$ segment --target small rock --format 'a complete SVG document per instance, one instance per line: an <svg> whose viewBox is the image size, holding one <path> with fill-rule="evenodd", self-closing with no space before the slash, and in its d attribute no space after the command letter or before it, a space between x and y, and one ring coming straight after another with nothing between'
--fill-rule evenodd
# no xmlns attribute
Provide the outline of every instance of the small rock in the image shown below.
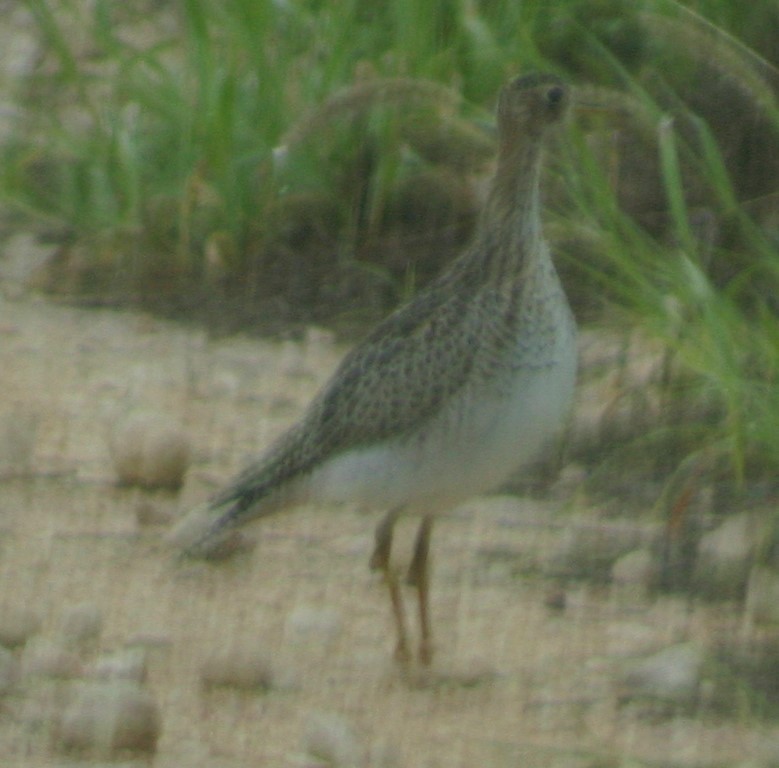
<svg viewBox="0 0 779 768"><path fill-rule="evenodd" d="M81 676L83 668L78 656L69 650L53 642L41 639L28 643L25 648L22 659L24 674L59 679L71 679Z"/></svg>
<svg viewBox="0 0 779 768"><path fill-rule="evenodd" d="M647 592L654 578L655 572L655 565L650 551L646 549L638 549L624 555L617 560L612 567L611 575L612 583L617 587L630 589L631 593L637 590L643 594Z"/></svg>
<svg viewBox="0 0 779 768"><path fill-rule="evenodd" d="M126 680L141 683L145 682L147 675L147 653L142 647L125 648L112 654L105 654L99 657L87 671L89 677L106 680Z"/></svg>
<svg viewBox="0 0 779 768"><path fill-rule="evenodd" d="M335 713L325 712L311 713L307 720L304 733L304 749L313 757L324 761L327 765L339 768L356 768L365 764L365 751L358 741L352 727L344 717Z"/></svg>
<svg viewBox="0 0 779 768"><path fill-rule="evenodd" d="M297 644L318 644L328 648L337 640L342 630L342 621L341 614L336 609L331 607L299 606L290 613L285 623L285 635L288 639Z"/></svg>
<svg viewBox="0 0 779 768"><path fill-rule="evenodd" d="M563 467L560 471L556 479L549 489L549 497L556 499L565 499L569 498L583 485L587 478L587 469L580 464L572 463Z"/></svg>
<svg viewBox="0 0 779 768"><path fill-rule="evenodd" d="M88 652L95 649L99 641L103 627L103 617L101 609L93 603L84 602L67 607L63 612L60 624L60 635L67 646L82 652Z"/></svg>
<svg viewBox="0 0 779 768"><path fill-rule="evenodd" d="M11 648L22 646L39 631L41 624L41 618L33 611L25 607L0 607L0 646Z"/></svg>
<svg viewBox="0 0 779 768"><path fill-rule="evenodd" d="M612 621L607 627L605 649L610 656L635 659L636 656L649 654L658 647L658 629L649 622L643 623L628 621L624 622Z"/></svg>
<svg viewBox="0 0 779 768"><path fill-rule="evenodd" d="M16 657L11 652L4 648L0 648L0 696L4 695L12 691L18 681L20 674L19 663Z"/></svg>
<svg viewBox="0 0 779 768"><path fill-rule="evenodd" d="M246 690L255 690L264 691L273 687L274 677L271 665L266 655L253 648L232 648L215 653L202 664L200 672L201 685L205 689L224 687Z"/></svg>
<svg viewBox="0 0 779 768"><path fill-rule="evenodd" d="M80 751L107 757L124 750L154 754L161 729L161 719L159 710L151 694L133 683L122 681L107 682L86 682L74 683L56 729L56 745L63 751Z"/></svg>
<svg viewBox="0 0 779 768"><path fill-rule="evenodd" d="M676 705L691 705L698 699L704 656L703 651L690 643L682 643L664 649L646 658L631 663L624 673L621 682L620 698L624 700L639 699L650 699Z"/></svg>
<svg viewBox="0 0 779 768"><path fill-rule="evenodd" d="M717 599L736 599L744 595L754 555L759 543L759 538L762 534L754 516L747 512L730 517L714 530L703 535L699 543L693 578L693 583L697 592L706 597Z"/></svg>
<svg viewBox="0 0 779 768"><path fill-rule="evenodd" d="M177 490L181 486L190 462L191 450L189 437L177 422L165 414L148 411L134 411L118 422L111 432L109 444L116 472L121 482L149 489L159 488Z"/></svg>
<svg viewBox="0 0 779 768"><path fill-rule="evenodd" d="M48 243L42 243L35 234L24 232L19 232L6 239L4 243L2 258L0 262L0 281L8 283L21 289L39 288L45 282L45 272L58 250L56 244Z"/></svg>

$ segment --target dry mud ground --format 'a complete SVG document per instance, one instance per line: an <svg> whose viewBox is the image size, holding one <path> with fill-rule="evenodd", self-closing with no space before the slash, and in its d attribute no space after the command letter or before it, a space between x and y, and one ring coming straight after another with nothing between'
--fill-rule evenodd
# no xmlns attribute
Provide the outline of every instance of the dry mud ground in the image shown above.
<svg viewBox="0 0 779 768"><path fill-rule="evenodd" d="M647 717L639 708L619 706L617 681L626 659L682 639L707 643L716 635L739 633L740 620L736 609L690 607L681 599L646 600L601 588L570 585L565 611L548 608L549 583L540 577L519 577L516 565L551 546L566 522L549 502L501 497L469 502L439 524L434 537L433 607L438 656L426 685L408 684L391 663L392 629L384 587L366 566L376 517L354 509L308 507L269 519L256 529L255 551L218 566L178 563L162 545L163 527L139 527L135 517L140 504L183 509L200 501L291 421L344 352L325 333L312 331L303 343L208 338L204 333L134 313L66 308L27 298L0 302L0 458L7 474L0 487L0 607L33 609L42 619L41 637L55 637L64 610L83 602L97 607L105 618L99 651L112 650L143 637L151 651L148 683L162 714L162 733L153 758L126 757L126 764L151 764L157 768L321 765L305 751L305 734L317 712L341 715L353 731L353 744L369 766L499 766L730 765L746 762L779 739L775 727L688 711L671 718ZM105 436L124 411L137 406L162 410L182 420L196 453L185 487L177 497L116 487ZM17 690L0 701L0 765L7 766L96 765L86 757L58 753L50 729L64 682L24 677ZM234 646L260 648L266 655L275 681L269 691L201 690L200 667L216 650Z"/></svg>

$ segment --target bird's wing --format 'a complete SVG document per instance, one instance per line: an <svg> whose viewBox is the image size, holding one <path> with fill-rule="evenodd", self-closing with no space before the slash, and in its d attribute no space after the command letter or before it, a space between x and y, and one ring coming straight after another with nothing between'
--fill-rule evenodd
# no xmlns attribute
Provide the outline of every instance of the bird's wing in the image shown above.
<svg viewBox="0 0 779 768"><path fill-rule="evenodd" d="M302 418L277 440L260 460L248 468L211 501L215 507L240 499L240 507L247 508L288 481L306 474L328 458L361 446L411 434L437 415L448 400L466 384L478 359L484 365L484 322L473 322L477 304L461 291L454 291L443 282L437 282L413 301L388 317L360 344L347 354L328 382L311 403ZM502 340L492 339L499 346Z"/></svg>
<svg viewBox="0 0 779 768"><path fill-rule="evenodd" d="M257 462L251 464L201 510L190 531L184 519L182 543L188 554L206 557L227 529L275 511L296 498L296 489L317 466L344 452L370 444L415 434L424 424L435 419L450 400L475 377L493 376L507 346L516 344L516 329L522 321L518 314L519 290L502 291L488 287L471 269L476 260L462 261L466 268L456 268L435 281L412 302L393 313L347 355L297 423L284 433ZM479 291L496 291L490 298L474 296Z"/></svg>

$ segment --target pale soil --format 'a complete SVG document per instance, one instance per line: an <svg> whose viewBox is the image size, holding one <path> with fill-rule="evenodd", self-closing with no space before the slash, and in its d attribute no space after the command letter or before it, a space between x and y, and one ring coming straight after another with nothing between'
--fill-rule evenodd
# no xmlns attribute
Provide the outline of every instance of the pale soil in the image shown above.
<svg viewBox="0 0 779 768"><path fill-rule="evenodd" d="M163 731L153 763L157 768L317 765L304 751L302 736L313 711L341 713L378 766L591 766L632 764L731 765L761 754L779 735L769 726L706 714L651 719L638 708L618 706L616 681L626 657L685 639L706 643L741 631L739 613L722 608L688 607L681 598L649 601L587 586L570 586L564 612L547 608L548 580L516 576L518 564L530 562L553 543L566 519L550 503L502 498L471 502L440 522L434 536L433 606L438 655L428 685L410 685L391 662L392 630L384 587L367 567L376 517L353 509L305 508L262 522L255 551L223 565L181 564L162 545L163 528L138 528L134 511L143 502L186 508L200 501L291 421L343 353L323 332L312 332L305 343L275 343L236 338L209 341L204 333L128 312L79 310L23 299L0 303L0 460L8 477L0 486L0 606L29 606L43 617L42 635L54 637L63 608L86 600L105 612L101 649L118 648L139 634L156 640L148 684L162 709ZM196 459L179 498L115 487L105 437L123 410L136 406L160 408L183 421L196 449ZM8 766L93 765L57 755L50 746L50 718L63 683L27 680L0 704L0 765ZM218 647L256 645L266 650L278 684L267 693L199 690L199 664ZM305 607L334 609L341 634L294 640L285 626L291 612Z"/></svg>

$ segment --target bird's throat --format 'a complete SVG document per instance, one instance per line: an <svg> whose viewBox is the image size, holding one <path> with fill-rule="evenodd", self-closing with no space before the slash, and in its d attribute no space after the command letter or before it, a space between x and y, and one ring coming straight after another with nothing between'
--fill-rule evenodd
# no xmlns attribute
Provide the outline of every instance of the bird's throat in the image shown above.
<svg viewBox="0 0 779 768"><path fill-rule="evenodd" d="M505 284L506 279L517 278L530 269L538 256L543 252L540 210L540 183L542 152L540 145L536 142L505 143L500 148L497 167L479 225L477 239L482 241L489 262L487 266L488 280Z"/></svg>

